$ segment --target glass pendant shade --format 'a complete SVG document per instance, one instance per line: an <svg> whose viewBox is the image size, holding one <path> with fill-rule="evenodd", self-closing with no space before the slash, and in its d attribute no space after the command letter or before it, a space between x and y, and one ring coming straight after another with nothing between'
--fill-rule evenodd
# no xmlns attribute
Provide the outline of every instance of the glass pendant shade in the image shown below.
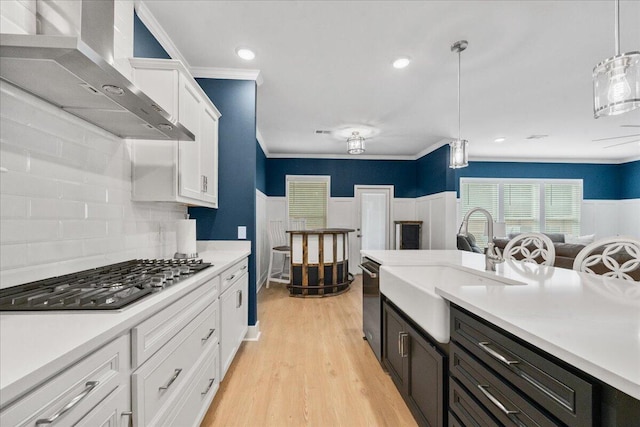
<svg viewBox="0 0 640 427"><path fill-rule="evenodd" d="M628 52L605 60L598 64L593 71L594 107L594 117L618 115L640 107L640 52Z"/></svg>
<svg viewBox="0 0 640 427"><path fill-rule="evenodd" d="M468 140L455 140L450 143L450 162L449 167L454 169L459 168L468 167Z"/></svg>
<svg viewBox="0 0 640 427"><path fill-rule="evenodd" d="M353 132L351 136L347 139L348 149L348 154L360 154L364 153L365 149L365 138L359 135L359 132Z"/></svg>

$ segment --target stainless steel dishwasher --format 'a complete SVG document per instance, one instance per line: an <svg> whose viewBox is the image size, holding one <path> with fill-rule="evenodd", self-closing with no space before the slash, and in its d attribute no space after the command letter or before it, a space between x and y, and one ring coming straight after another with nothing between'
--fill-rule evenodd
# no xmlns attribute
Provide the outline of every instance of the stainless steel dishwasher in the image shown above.
<svg viewBox="0 0 640 427"><path fill-rule="evenodd" d="M381 265L365 257L359 267L363 270L363 299L363 327L364 339L366 339L380 362L382 357L381 312L382 308L380 295L379 280L379 271Z"/></svg>

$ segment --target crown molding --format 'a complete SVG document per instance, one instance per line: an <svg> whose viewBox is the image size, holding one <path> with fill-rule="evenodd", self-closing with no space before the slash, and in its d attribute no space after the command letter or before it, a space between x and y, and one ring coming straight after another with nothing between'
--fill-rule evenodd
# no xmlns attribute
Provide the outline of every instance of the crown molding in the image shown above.
<svg viewBox="0 0 640 427"><path fill-rule="evenodd" d="M407 155L369 155L329 154L300 154L278 153L271 153L266 157L271 158L287 159L285 158L296 159L304 158L307 159L327 159L346 160L344 159L353 160L415 160L415 156Z"/></svg>
<svg viewBox="0 0 640 427"><path fill-rule="evenodd" d="M631 160L613 159L578 158L549 158L537 157L525 158L517 157L519 158L511 157L485 157L469 156L469 162L502 162L525 163L567 163L574 164L572 163L587 164L619 164L627 162Z"/></svg>
<svg viewBox="0 0 640 427"><path fill-rule="evenodd" d="M262 136L259 130L256 125L256 139L258 142L264 153L267 158L269 157L269 152L264 141Z"/></svg>
<svg viewBox="0 0 640 427"><path fill-rule="evenodd" d="M413 157L414 160L417 160L434 151L440 148L445 145L449 144L453 139L454 138L441 138L440 140L433 144L429 146L425 149L421 151L414 156Z"/></svg>
<svg viewBox="0 0 640 427"><path fill-rule="evenodd" d="M190 68L192 75L196 78L230 79L233 80L254 80L258 86L262 85L263 81L260 70L250 69L223 68L213 67L200 67L194 66Z"/></svg>
<svg viewBox="0 0 640 427"><path fill-rule="evenodd" d="M172 59L177 59L181 61L187 69L191 69L188 62L150 11L143 0L136 0L134 4L137 15L164 49L165 49Z"/></svg>

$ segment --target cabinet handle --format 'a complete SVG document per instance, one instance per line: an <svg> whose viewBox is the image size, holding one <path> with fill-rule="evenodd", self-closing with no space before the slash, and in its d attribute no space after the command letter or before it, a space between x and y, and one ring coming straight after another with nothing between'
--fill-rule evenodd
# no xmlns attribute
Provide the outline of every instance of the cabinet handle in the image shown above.
<svg viewBox="0 0 640 427"><path fill-rule="evenodd" d="M510 365L519 363L519 361L515 361L507 359L506 357L492 349L488 346L492 343L488 342L480 342L477 344L481 347L480 348L493 357L503 363L510 366Z"/></svg>
<svg viewBox="0 0 640 427"><path fill-rule="evenodd" d="M246 264L245 266L244 264L241 268L242 271L246 270L247 268Z"/></svg>
<svg viewBox="0 0 640 427"><path fill-rule="evenodd" d="M159 390L167 390L174 382L180 374L182 371L181 367L180 369L175 369L174 374L170 380L168 381L166 385L159 387Z"/></svg>
<svg viewBox="0 0 640 427"><path fill-rule="evenodd" d="M133 412L131 411L126 411L121 413L121 417L126 416L129 418L129 422L127 424L128 427L132 427L133 425Z"/></svg>
<svg viewBox="0 0 640 427"><path fill-rule="evenodd" d="M364 267L362 264L359 264L358 267L359 267L373 279L377 278L377 274Z"/></svg>
<svg viewBox="0 0 640 427"><path fill-rule="evenodd" d="M210 329L209 332L206 337L202 338L201 340L202 342L206 342L213 334L215 331L215 329Z"/></svg>
<svg viewBox="0 0 640 427"><path fill-rule="evenodd" d="M399 349L399 353L402 358L404 358L408 356L405 339L408 338L409 334L405 332L400 332L398 337Z"/></svg>
<svg viewBox="0 0 640 427"><path fill-rule="evenodd" d="M205 192L206 194L208 187L208 181L207 176L203 175L201 175L201 192Z"/></svg>
<svg viewBox="0 0 640 427"><path fill-rule="evenodd" d="M36 426L41 425L45 425L54 423L58 418L72 409L84 399L99 383L99 381L90 381L85 384L85 388L82 392L72 399L60 410L49 418L40 419L35 422Z"/></svg>
<svg viewBox="0 0 640 427"><path fill-rule="evenodd" d="M230 281L234 279L236 276L234 273L233 275L229 276L226 280L226 281Z"/></svg>
<svg viewBox="0 0 640 427"><path fill-rule="evenodd" d="M478 384L477 386L480 391L497 407L505 414L508 415L517 414L521 411L513 410L509 410L494 396L487 390L490 387L487 385L482 385Z"/></svg>
<svg viewBox="0 0 640 427"><path fill-rule="evenodd" d="M238 290L237 293L237 304L236 308L240 308L242 305L242 301L243 297L242 290Z"/></svg>
<svg viewBox="0 0 640 427"><path fill-rule="evenodd" d="M215 378L211 378L207 387L201 394L203 396L207 394L212 387L215 381Z"/></svg>

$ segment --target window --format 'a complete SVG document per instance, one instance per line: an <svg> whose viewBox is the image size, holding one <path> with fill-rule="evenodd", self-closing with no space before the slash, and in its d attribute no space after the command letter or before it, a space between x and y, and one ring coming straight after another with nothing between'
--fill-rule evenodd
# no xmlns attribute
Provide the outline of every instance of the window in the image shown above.
<svg viewBox="0 0 640 427"><path fill-rule="evenodd" d="M326 228L327 224L328 208L328 200L330 192L330 176L313 176L309 175L295 176L288 175L286 178L287 206L288 220L301 219L306 220L306 229Z"/></svg>
<svg viewBox="0 0 640 427"><path fill-rule="evenodd" d="M484 179L462 178L460 188L460 208L462 217L474 207L481 207L488 210L496 222L505 222L506 234L525 232L541 232L580 235L580 211L582 200L582 180L532 180L510 179ZM480 246L486 246L487 242L485 217L480 214L474 214L469 220L469 232L475 236Z"/></svg>

